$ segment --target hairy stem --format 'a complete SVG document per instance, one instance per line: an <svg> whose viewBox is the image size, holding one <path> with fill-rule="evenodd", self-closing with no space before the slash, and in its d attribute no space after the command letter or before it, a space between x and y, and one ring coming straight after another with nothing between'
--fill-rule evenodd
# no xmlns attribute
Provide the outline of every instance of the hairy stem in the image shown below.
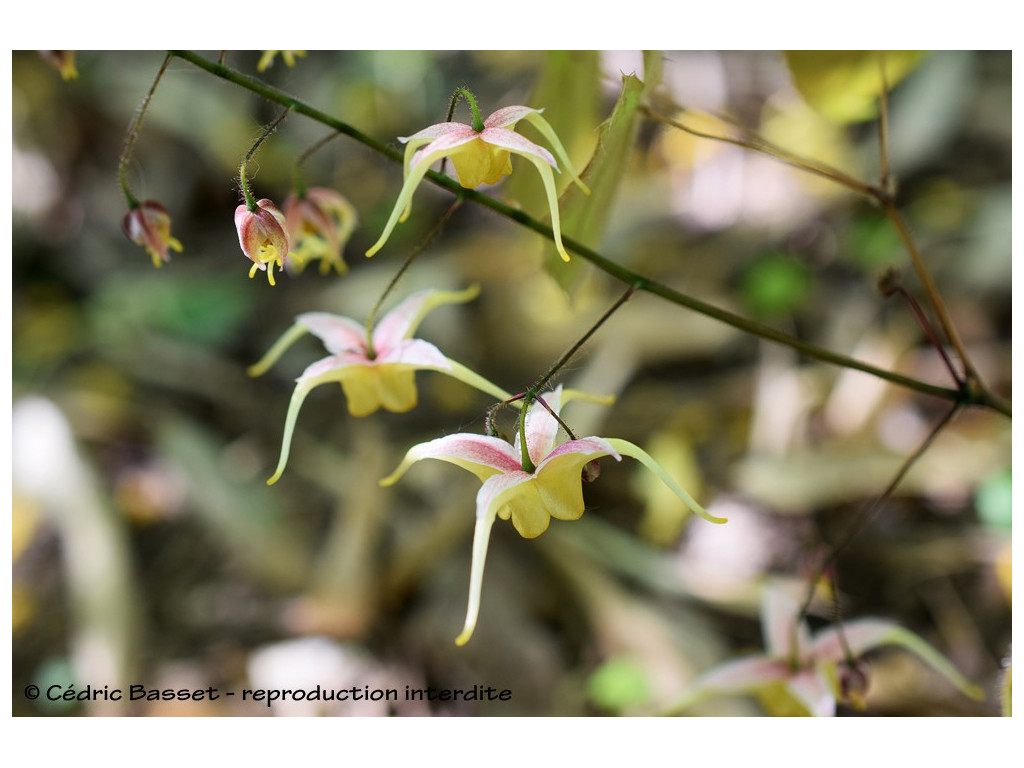
<svg viewBox="0 0 1024 768"><path fill-rule="evenodd" d="M130 208L138 208L139 202L131 189L127 179L127 169L141 128L142 122L155 91L172 59L172 55L168 54L165 58L147 93L134 114L128 128L123 149L119 160L118 171L118 178L121 189L126 198Z"/></svg>
<svg viewBox="0 0 1024 768"><path fill-rule="evenodd" d="M367 344L367 355L371 360L377 355L373 343L373 332L379 312L385 301L408 269L416 259L431 243L462 204L462 198L457 198L445 212L421 243L416 246L390 281L368 315L365 323Z"/></svg>

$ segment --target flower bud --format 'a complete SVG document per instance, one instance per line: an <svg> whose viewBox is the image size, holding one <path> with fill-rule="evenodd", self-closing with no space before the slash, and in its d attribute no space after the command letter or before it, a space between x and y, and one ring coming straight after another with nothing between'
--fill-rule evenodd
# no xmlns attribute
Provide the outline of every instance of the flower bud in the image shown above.
<svg viewBox="0 0 1024 768"><path fill-rule="evenodd" d="M40 50L39 53L42 58L59 72L64 81L69 81L78 77L78 73L75 65L75 51L48 51Z"/></svg>
<svg viewBox="0 0 1024 768"><path fill-rule="evenodd" d="M271 200L264 198L256 202L257 210L249 210L245 204L238 205L234 218L241 248L245 256L254 262L249 274L251 279L258 270L267 271L270 284L275 285L273 273L274 265L278 265L279 269L283 269L284 261L289 255L289 240L285 227L285 220L283 214Z"/></svg>
<svg viewBox="0 0 1024 768"><path fill-rule="evenodd" d="M182 251L182 244L171 235L171 218L169 212L156 200L147 200L138 204L125 215L122 221L122 227L127 237L133 242L144 247L151 256L155 267L160 267L163 262L169 262L168 247L178 252Z"/></svg>
<svg viewBox="0 0 1024 768"><path fill-rule="evenodd" d="M854 708L860 710L866 709L866 694L869 687L869 668L867 663L862 660L858 660L852 663L846 662L840 662L837 670L840 693L840 698Z"/></svg>

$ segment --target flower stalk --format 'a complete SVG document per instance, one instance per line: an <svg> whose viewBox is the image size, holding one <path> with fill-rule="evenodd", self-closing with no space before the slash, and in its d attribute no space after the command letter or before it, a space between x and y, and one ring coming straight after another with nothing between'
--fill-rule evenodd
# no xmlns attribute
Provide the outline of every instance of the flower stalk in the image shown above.
<svg viewBox="0 0 1024 768"><path fill-rule="evenodd" d="M141 203L133 192L127 178L127 170L133 154L134 147L139 135L144 117L155 92L172 59L172 54L168 53L157 73L148 91L134 114L127 131L124 146L118 163L118 180L122 191L125 196L130 209L136 209Z"/></svg>

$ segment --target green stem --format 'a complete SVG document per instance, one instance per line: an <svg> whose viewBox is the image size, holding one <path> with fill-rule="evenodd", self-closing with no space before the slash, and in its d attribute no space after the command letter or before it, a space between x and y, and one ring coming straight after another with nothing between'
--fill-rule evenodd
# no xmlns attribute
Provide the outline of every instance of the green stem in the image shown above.
<svg viewBox="0 0 1024 768"><path fill-rule="evenodd" d="M978 405L1011 417L1010 406L981 386L961 391L931 384L868 364L850 357L832 352L695 298L640 275L570 238L562 237L565 246L606 273L625 283L750 334L794 349L812 359L865 373L917 392L965 405ZM377 153L402 164L403 154L339 120L274 87L188 51L170 51L171 55L188 62L216 76L299 113L357 141ZM425 176L434 184L490 210L553 241L553 229L523 212L475 190L463 188L456 180L429 170ZM864 190L867 186L854 180L857 189Z"/></svg>
<svg viewBox="0 0 1024 768"><path fill-rule="evenodd" d="M295 162L293 166L293 183L297 197L301 199L306 197L306 186L302 171L302 166L312 155L338 136L338 133L331 133L308 148Z"/></svg>
<svg viewBox="0 0 1024 768"><path fill-rule="evenodd" d="M365 322L367 346L366 352L369 359L375 359L376 353L373 342L373 332L380 309L401 278L415 260L429 245L462 204L462 198L457 198L442 216L422 242L416 246L393 277L369 313Z"/></svg>
<svg viewBox="0 0 1024 768"><path fill-rule="evenodd" d="M564 367L601 326L627 301L631 298L637 289L637 285L630 285L621 297L613 303L580 339L573 344L529 390L531 392L539 393L557 373L560 369Z"/></svg>
<svg viewBox="0 0 1024 768"><path fill-rule="evenodd" d="M240 166L239 174L240 184L248 211L253 212L258 209L257 203L251 192L246 174L246 166L266 138L271 135L290 112L290 107L265 128L249 148Z"/></svg>
<svg viewBox="0 0 1024 768"><path fill-rule="evenodd" d="M163 62L146 95L133 116L127 132L124 146L119 160L118 171L119 184L130 208L135 209L140 205L139 201L132 191L127 178L127 169L130 162L134 147L140 131L143 119L157 87L172 60L172 56L169 52Z"/></svg>
<svg viewBox="0 0 1024 768"><path fill-rule="evenodd" d="M519 431L521 447L521 463L523 471L532 474L536 468L529 454L527 437L526 432L526 419L531 403L535 396L535 392L529 391L524 398L519 418Z"/></svg>
<svg viewBox="0 0 1024 768"><path fill-rule="evenodd" d="M471 110L473 119L472 126L473 130L479 133L486 129L475 97L467 87L462 87L457 90L457 94L462 96L467 102Z"/></svg>
<svg viewBox="0 0 1024 768"><path fill-rule="evenodd" d="M902 217L890 197L882 201L883 209L898 233L910 258L916 273L922 284L945 335L956 352L964 368L966 378L971 381L978 381L979 377L954 326L950 315Z"/></svg>
<svg viewBox="0 0 1024 768"><path fill-rule="evenodd" d="M836 560L840 552L854 539L873 517L883 502L891 496L910 470L927 450L942 431L952 420L963 405L960 403L954 403L913 453L908 456L883 492L872 501L869 506L853 520L843 537L832 547L827 555L819 565L810 583L808 593L799 613L800 621L805 617L813 598L817 583Z"/></svg>
<svg viewBox="0 0 1024 768"><path fill-rule="evenodd" d="M253 212L258 210L257 203L250 190L246 174L246 161L242 161L244 162L240 165L239 174L240 187L243 194L247 210Z"/></svg>

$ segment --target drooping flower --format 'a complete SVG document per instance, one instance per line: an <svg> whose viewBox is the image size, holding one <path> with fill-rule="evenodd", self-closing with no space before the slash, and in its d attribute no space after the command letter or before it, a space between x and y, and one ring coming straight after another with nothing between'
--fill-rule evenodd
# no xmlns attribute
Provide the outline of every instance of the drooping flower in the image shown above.
<svg viewBox="0 0 1024 768"><path fill-rule="evenodd" d="M265 198L257 201L255 210L250 210L244 202L236 208L234 219L241 248L245 256L254 262L248 277L252 278L258 270L266 271L269 283L273 286L275 282L273 273L275 263L281 271L290 253L290 242L285 227L285 219L283 214L271 200Z"/></svg>
<svg viewBox="0 0 1024 768"><path fill-rule="evenodd" d="M414 375L417 370L433 370L445 373L501 400L510 398L508 393L440 352L433 344L412 337L425 315L439 305L470 301L479 294L479 286L473 286L463 291L450 292L429 290L414 294L382 317L370 336L365 325L349 318L321 312L303 313L296 322L248 372L253 376L261 375L299 338L309 332L321 339L331 355L307 367L298 379L288 409L279 463L268 484L276 482L283 472L288 460L291 438L300 408L306 396L315 387L328 382L340 382L346 397L350 414L357 417L369 415L381 408L398 413L408 412L418 403Z"/></svg>
<svg viewBox="0 0 1024 768"><path fill-rule="evenodd" d="M76 51L54 51L40 50L39 53L41 57L58 71L64 81L69 81L78 77L75 61L76 55Z"/></svg>
<svg viewBox="0 0 1024 768"><path fill-rule="evenodd" d="M333 266L340 275L348 270L342 257L343 249L358 222L356 211L349 201L337 192L327 188L310 188L301 195L293 193L285 201L283 209L287 231L294 256L294 264L300 269L309 261L319 259L321 274L327 274Z"/></svg>
<svg viewBox="0 0 1024 768"><path fill-rule="evenodd" d="M510 106L498 110L476 125L448 122L432 125L408 137L398 137L406 145L404 164L404 184L380 239L365 253L369 257L382 248L396 225L410 215L413 193L431 165L445 157L451 158L461 186L472 189L483 184L493 184L512 171L510 155L517 154L527 159L536 167L541 177L549 203L552 228L556 246L563 260L568 261L569 257L561 238L558 202L552 169L559 170L558 164L550 152L513 131L515 124L521 120L531 123L547 140L575 183L588 195L590 191L574 172L567 154L554 131L537 109L521 106Z"/></svg>
<svg viewBox="0 0 1024 768"><path fill-rule="evenodd" d="M165 262L169 261L168 247L177 252L182 252L182 244L175 238L171 236L171 217L165 207L155 200L146 200L134 206L122 219L122 227L127 237L136 244L144 247L151 256L154 266L158 268Z"/></svg>
<svg viewBox="0 0 1024 768"><path fill-rule="evenodd" d="M799 606L793 596L777 585L770 585L764 591L761 617L766 653L726 662L704 673L678 707L682 708L710 693L758 692L771 708L783 714L835 715L837 700L863 708L868 681L866 665L860 658L867 651L885 645L899 645L916 654L970 698L983 699L983 692L963 676L948 660L916 634L887 619L865 618L844 623L841 630L833 626L812 635L806 623L799 618Z"/></svg>
<svg viewBox="0 0 1024 768"><path fill-rule="evenodd" d="M257 71L262 72L269 68L273 65L276 56L280 53L285 63L288 67L293 67L297 58L305 57L307 51L303 50L265 50L262 54L257 66Z"/></svg>
<svg viewBox="0 0 1024 768"><path fill-rule="evenodd" d="M712 516L672 479L662 467L640 447L622 439L595 437L573 439L556 446L560 425L542 403L534 402L527 412L525 424L526 451L518 433L513 445L497 437L462 433L450 435L417 445L410 449L397 469L380 483L388 487L397 482L413 463L429 458L450 462L475 474L483 483L476 497L476 517L468 608L464 628L455 643L462 646L471 638L477 621L485 562L491 528L496 518L511 521L518 533L525 538L535 538L547 530L551 518L576 521L584 512L582 485L587 465L606 455L620 461L622 455L631 456L656 473L690 509L711 522L724 523L725 519ZM596 398L559 387L542 398L554 413L558 413L562 403L574 398Z"/></svg>

